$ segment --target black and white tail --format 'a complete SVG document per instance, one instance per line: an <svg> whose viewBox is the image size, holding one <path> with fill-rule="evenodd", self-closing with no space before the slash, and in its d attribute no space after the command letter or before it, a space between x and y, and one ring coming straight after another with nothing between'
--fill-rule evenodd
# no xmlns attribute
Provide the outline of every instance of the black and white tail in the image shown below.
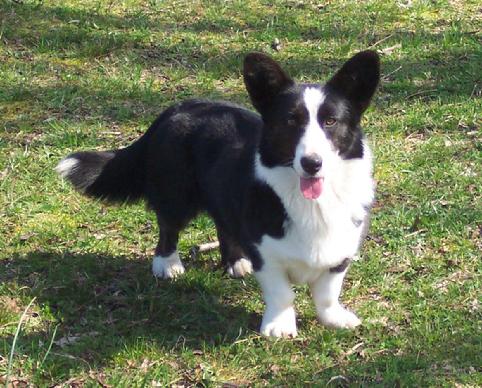
<svg viewBox="0 0 482 388"><path fill-rule="evenodd" d="M67 180L80 192L86 195L113 202L135 201L143 197L145 182L144 158L145 154L145 139L141 138L136 142L125 148L117 150L104 152L89 151L72 153L58 163L55 169L63 178Z"/></svg>

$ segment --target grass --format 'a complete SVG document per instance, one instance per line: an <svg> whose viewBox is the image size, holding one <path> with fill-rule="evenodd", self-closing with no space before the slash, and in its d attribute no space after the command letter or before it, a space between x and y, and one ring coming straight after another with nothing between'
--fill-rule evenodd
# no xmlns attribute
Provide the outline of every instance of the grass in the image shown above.
<svg viewBox="0 0 482 388"><path fill-rule="evenodd" d="M72 1L0 0L0 383L37 386L257 386L261 385L398 386L482 386L481 293L482 206L481 195L482 135L481 127L481 9L478 1L271 1ZM362 253L363 259L351 267L342 300L364 319L364 326L352 332L327 330L318 324L306 287L296 288L300 335L298 339L272 341L256 334L264 308L254 279L230 280L217 268L218 252L211 252L194 261L187 258L191 246L216 238L210 219L201 216L183 234L180 247L189 271L175 282L157 282L150 276L150 260L156 241L155 218L140 204L128 207L110 207L82 198L54 174L53 167L63 155L78 149L107 149L124 146L140 135L163 108L176 101L193 96L220 98L248 104L240 72L242 55L254 49L268 52L285 65L298 81L323 81L350 55L369 47L382 51L383 83L363 122L376 154L377 201L370 234ZM270 47L276 38L282 43L279 52Z"/></svg>

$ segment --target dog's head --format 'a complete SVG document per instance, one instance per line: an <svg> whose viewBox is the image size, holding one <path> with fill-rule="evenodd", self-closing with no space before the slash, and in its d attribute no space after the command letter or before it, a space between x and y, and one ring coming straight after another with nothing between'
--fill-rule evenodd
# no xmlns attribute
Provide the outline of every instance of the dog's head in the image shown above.
<svg viewBox="0 0 482 388"><path fill-rule="evenodd" d="M315 198L319 196L324 178L335 168L338 161L363 157L363 135L360 125L361 116L368 106L378 84L380 75L378 55L372 51L363 51L350 58L333 77L325 85L313 84L297 84L291 78L273 59L263 53L251 53L246 56L244 64L244 79L247 90L254 106L262 116L264 127L259 151L262 163L267 167L287 166L293 168L300 177L301 189L306 198Z"/></svg>

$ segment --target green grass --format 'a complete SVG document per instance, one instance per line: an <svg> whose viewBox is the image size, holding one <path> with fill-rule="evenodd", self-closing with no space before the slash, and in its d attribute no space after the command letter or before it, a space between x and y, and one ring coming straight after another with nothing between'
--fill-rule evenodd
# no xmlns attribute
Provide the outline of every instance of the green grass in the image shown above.
<svg viewBox="0 0 482 388"><path fill-rule="evenodd" d="M203 386L315 385L324 386L482 386L481 287L482 214L481 47L481 9L478 1L270 1L72 1L0 1L0 385L8 378L12 384L98 386ZM362 252L363 259L351 267L342 300L364 319L364 325L353 332L328 330L319 325L306 287L296 288L300 331L298 339L273 341L257 335L263 309L259 288L251 277L243 281L227 279L218 268L219 252L211 252L194 261L188 258L191 246L216 238L210 220L201 216L184 233L179 247L189 270L185 276L173 282L155 281L150 274L150 260L156 241L156 223L142 204L126 207L109 207L81 197L55 175L53 168L62 156L77 149L108 149L124 146L143 133L155 116L172 102L193 96L220 98L248 104L240 71L243 54L255 49L268 52L287 67L294 77L303 81L323 81L350 55L369 47L382 51L383 83L363 122L376 154L377 199L370 235ZM21 325L11 364L9 360L17 328ZM269 47L276 37L282 43L279 53ZM22 314L35 297L22 322Z"/></svg>

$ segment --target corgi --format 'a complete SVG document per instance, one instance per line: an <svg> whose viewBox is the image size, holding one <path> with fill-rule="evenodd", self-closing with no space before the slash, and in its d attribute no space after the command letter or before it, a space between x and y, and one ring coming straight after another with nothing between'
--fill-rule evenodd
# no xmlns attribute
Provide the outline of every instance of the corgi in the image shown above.
<svg viewBox="0 0 482 388"><path fill-rule="evenodd" d="M372 154L360 125L361 119L375 92L380 78L379 56L373 51L363 51L352 57L324 84L297 84L278 63L264 53L250 53L245 57L243 71L244 83L256 112L229 102L192 99L168 107L138 140L126 148L106 152L84 151L71 154L58 163L57 172L83 194L110 202L144 201L157 215L159 238L152 265L153 275L166 280L181 275L185 270L177 249L179 234L199 212L205 212L214 220L220 245L221 261L230 275L240 277L252 272L260 285L266 306L260 330L263 335L277 337L295 337L297 332L292 284L309 284L319 319L326 326L338 328L354 328L362 322L339 302L344 277L367 232L371 205L374 199L374 181L372 177Z"/></svg>

